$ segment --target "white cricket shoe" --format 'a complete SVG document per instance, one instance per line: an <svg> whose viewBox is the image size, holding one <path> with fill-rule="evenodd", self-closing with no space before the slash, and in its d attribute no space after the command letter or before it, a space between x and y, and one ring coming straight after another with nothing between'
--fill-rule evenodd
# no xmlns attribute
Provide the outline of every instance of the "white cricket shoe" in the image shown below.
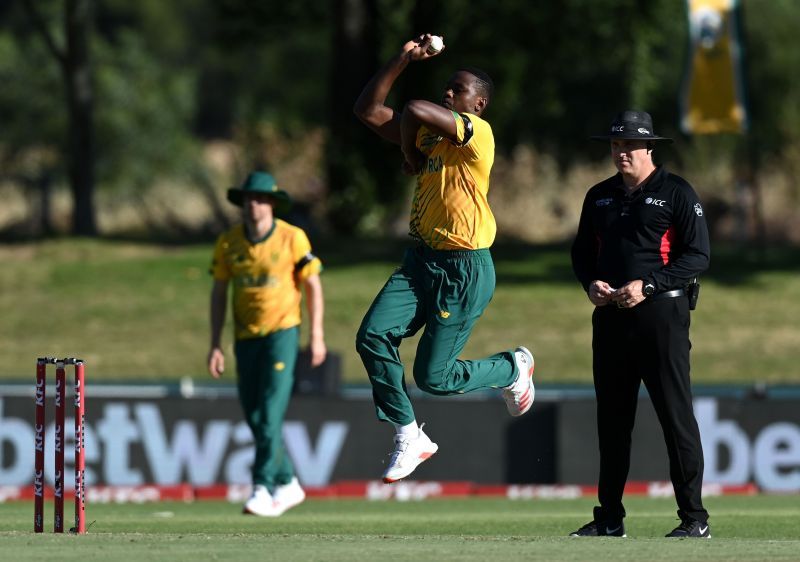
<svg viewBox="0 0 800 562"><path fill-rule="evenodd" d="M387 468L382 477L384 483L392 483L407 477L422 463L438 451L438 445L432 442L429 437L425 434L420 426L417 439L398 434L394 436L395 448Z"/></svg>
<svg viewBox="0 0 800 562"><path fill-rule="evenodd" d="M276 517L281 514L273 497L265 486L261 485L255 485L252 494L243 507L243 513L248 514L265 517Z"/></svg>
<svg viewBox="0 0 800 562"><path fill-rule="evenodd" d="M275 505L280 515L303 502L306 495L297 478L293 477L291 481L287 484L277 486L273 495Z"/></svg>
<svg viewBox="0 0 800 562"><path fill-rule="evenodd" d="M535 391L532 376L534 369L534 359L531 352L526 348L521 346L516 348L514 353L516 366L518 370L518 376L514 383L503 389L502 393L505 400L508 411L511 415L516 417L525 414L531 407L534 401Z"/></svg>

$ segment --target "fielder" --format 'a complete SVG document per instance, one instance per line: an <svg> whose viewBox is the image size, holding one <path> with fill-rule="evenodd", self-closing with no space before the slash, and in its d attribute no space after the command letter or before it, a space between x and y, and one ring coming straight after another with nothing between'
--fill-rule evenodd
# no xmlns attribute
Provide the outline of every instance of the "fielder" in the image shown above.
<svg viewBox="0 0 800 562"><path fill-rule="evenodd" d="M325 360L326 352L323 330L323 295L319 274L322 268L320 260L312 253L308 238L302 230L275 217L287 211L291 203L288 193L278 189L272 175L262 172L251 173L241 187L228 189L227 198L242 209L243 223L220 235L216 243L211 273L214 279L210 303L211 341L207 367L212 377L219 378L224 371L225 361L221 345L221 334L225 318L228 283L233 285L232 299L239 398L255 443L255 457L252 469L253 493L244 506L244 513L269 517L279 516L305 499L305 493L297 479L282 438L282 425L292 391L299 338L301 287L305 290L309 322L311 365L318 366Z"/></svg>

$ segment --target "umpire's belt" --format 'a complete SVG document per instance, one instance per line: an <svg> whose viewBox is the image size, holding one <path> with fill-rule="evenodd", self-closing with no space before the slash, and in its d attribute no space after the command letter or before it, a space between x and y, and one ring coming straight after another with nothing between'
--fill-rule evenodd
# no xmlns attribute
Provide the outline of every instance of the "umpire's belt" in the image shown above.
<svg viewBox="0 0 800 562"><path fill-rule="evenodd" d="M653 301L671 298L675 298L679 297L686 296L686 293L684 289L676 289L673 290L657 294L650 297L646 300Z"/></svg>

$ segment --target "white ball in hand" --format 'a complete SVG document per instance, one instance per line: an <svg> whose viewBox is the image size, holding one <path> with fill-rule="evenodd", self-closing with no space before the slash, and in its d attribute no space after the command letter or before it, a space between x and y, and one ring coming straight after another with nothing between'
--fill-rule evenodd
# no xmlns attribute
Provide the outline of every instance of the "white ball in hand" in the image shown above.
<svg viewBox="0 0 800 562"><path fill-rule="evenodd" d="M444 43L442 37L435 35L431 36L431 40L430 44L427 49L426 52L431 55L438 53L444 48Z"/></svg>

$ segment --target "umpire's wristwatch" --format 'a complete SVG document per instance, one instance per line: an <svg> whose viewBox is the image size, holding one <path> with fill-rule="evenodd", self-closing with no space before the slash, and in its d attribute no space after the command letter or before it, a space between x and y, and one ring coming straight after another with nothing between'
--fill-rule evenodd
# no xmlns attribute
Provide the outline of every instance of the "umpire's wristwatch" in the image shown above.
<svg viewBox="0 0 800 562"><path fill-rule="evenodd" d="M648 283L643 286L642 292L645 297L651 297L655 292L655 288L653 284L652 283Z"/></svg>

